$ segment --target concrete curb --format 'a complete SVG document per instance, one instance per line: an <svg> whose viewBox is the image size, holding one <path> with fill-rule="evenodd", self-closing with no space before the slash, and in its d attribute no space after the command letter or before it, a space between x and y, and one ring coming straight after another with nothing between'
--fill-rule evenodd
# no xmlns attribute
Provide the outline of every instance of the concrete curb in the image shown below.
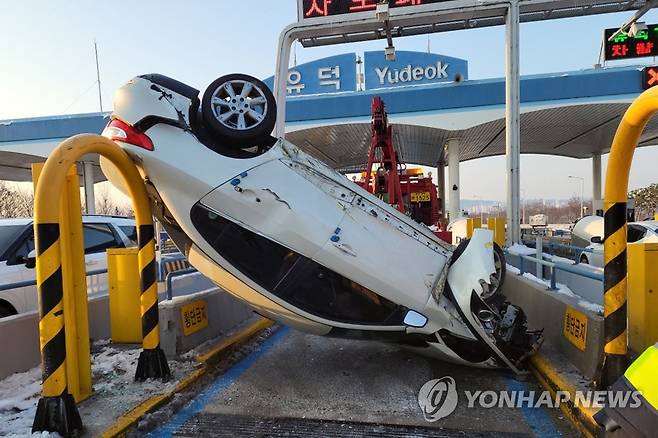
<svg viewBox="0 0 658 438"><path fill-rule="evenodd" d="M137 406L121 416L99 436L103 438L121 437L124 436L127 430L138 423L140 419L150 412L152 412L172 399L175 394L183 391L197 381L208 372L210 364L216 361L225 350L235 345L243 342L252 337L261 331L273 325L273 321L266 319L260 319L247 327L240 332L230 337L221 340L206 352L197 356L196 360L203 366L193 371L182 379L173 389L163 394L156 395L144 401Z"/></svg>
<svg viewBox="0 0 658 438"><path fill-rule="evenodd" d="M594 438L600 435L601 429L595 421L593 417L596 412L594 409L581 406L574 403L576 390L576 386L563 377L558 370L551 362L548 358L540 353L536 353L531 359L530 364L530 369L540 385L551 393L554 398L557 391L564 391L570 393L570 398L568 402L560 404L560 409L576 429L587 438Z"/></svg>

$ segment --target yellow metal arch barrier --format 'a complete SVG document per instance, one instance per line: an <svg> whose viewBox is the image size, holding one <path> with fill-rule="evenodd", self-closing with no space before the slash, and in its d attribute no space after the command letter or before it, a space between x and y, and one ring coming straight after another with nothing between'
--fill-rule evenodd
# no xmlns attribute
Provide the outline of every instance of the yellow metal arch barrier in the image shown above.
<svg viewBox="0 0 658 438"><path fill-rule="evenodd" d="M100 154L112 162L120 171L133 203L138 235L138 258L141 286L140 304L142 321L143 349L138 362L135 380L154 378L169 379L170 372L165 356L160 347L156 275L154 229L150 206L144 184L135 166L126 152L113 142L99 135L81 134L65 140L50 154L42 170L36 187L34 217L37 285L39 296L40 320L39 324L43 379L42 397L39 401L32 431L53 431L67 437L83 427L74 401L67 387L65 329L63 299L65 292L62 286L62 255L60 249L60 193L68 171L85 154Z"/></svg>
<svg viewBox="0 0 658 438"><path fill-rule="evenodd" d="M648 121L658 109L658 87L654 87L642 93L630 106L624 115L616 132L611 148L605 179L604 210L604 334L605 341L600 385L606 387L616 381L624 372L628 364L627 349L627 202L630 169L634 152L640 137Z"/></svg>

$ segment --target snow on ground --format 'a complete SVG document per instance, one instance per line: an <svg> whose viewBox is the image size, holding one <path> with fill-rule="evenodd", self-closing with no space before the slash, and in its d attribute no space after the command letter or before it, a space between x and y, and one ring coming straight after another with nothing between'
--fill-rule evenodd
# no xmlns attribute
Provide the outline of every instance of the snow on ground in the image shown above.
<svg viewBox="0 0 658 438"><path fill-rule="evenodd" d="M0 381L0 436L7 437L21 437L30 436L30 432L36 409L36 405L40 396L41 384L41 370L38 368L34 368L26 372L14 374ZM38 433L33 436L43 436ZM49 436L58 436L56 433Z"/></svg>
<svg viewBox="0 0 658 438"><path fill-rule="evenodd" d="M510 254L515 255L532 255L536 254L536 249L528 247L528 246L521 244L516 243L507 249Z"/></svg>
<svg viewBox="0 0 658 438"><path fill-rule="evenodd" d="M554 255L546 254L544 254L544 257L549 260L555 263L562 263L566 264L571 265L575 264L575 261L571 259Z"/></svg>
<svg viewBox="0 0 658 438"><path fill-rule="evenodd" d="M89 435L95 435L108 426L112 419L126 412L148 397L171 390L181 378L200 365L194 361L168 361L173 376L171 380L165 383L153 380L138 383L134 382L134 374L141 349L135 345L115 345L106 340L95 342L92 347L92 378L94 394L78 406ZM23 373L17 373L0 381L0 436L13 438L30 436L30 432L41 390L41 370L37 367ZM58 434L34 434L33 436L47 436L54 437Z"/></svg>
<svg viewBox="0 0 658 438"><path fill-rule="evenodd" d="M596 304L583 299L580 299L578 303L579 306L585 309L599 314L602 315L604 310L602 305Z"/></svg>
<svg viewBox="0 0 658 438"><path fill-rule="evenodd" d="M603 306L588 301L576 294L567 286L560 283L556 283L557 290L549 290L552 292L579 299L578 306L589 311L594 312L599 314L603 314ZM523 277L529 280L540 284L547 287L547 290L550 286L550 281L548 280L540 279L534 275L526 271L523 275ZM511 265L507 264L506 267L508 273L519 274L521 270Z"/></svg>

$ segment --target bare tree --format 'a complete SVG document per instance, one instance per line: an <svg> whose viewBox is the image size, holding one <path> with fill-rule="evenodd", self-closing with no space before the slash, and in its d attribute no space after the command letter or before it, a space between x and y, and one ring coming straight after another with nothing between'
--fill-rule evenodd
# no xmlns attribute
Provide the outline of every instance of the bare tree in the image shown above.
<svg viewBox="0 0 658 438"><path fill-rule="evenodd" d="M34 211L34 194L32 190L23 190L19 189L15 191L16 217L33 217Z"/></svg>
<svg viewBox="0 0 658 438"><path fill-rule="evenodd" d="M14 189L10 187L4 182L0 182L0 217L6 218L29 217L33 217L34 205L34 196L32 190Z"/></svg>
<svg viewBox="0 0 658 438"><path fill-rule="evenodd" d="M101 190L99 194L96 198L96 213L103 215L111 215L132 217L134 214L133 210L130 206L120 205L111 197L108 190Z"/></svg>
<svg viewBox="0 0 658 438"><path fill-rule="evenodd" d="M634 190L629 193L628 197L635 199L635 220L643 220L647 218L653 219L658 203L658 184L654 183L646 187Z"/></svg>

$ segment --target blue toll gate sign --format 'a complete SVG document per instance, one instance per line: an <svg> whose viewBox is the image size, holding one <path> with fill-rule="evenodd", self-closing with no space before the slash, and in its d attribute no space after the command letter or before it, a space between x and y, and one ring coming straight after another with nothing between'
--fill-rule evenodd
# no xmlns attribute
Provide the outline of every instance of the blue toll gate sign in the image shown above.
<svg viewBox="0 0 658 438"><path fill-rule="evenodd" d="M318 94L348 92L353 92L356 88L356 53L349 53L329 57L303 64L289 69L286 86L287 90L287 96L291 97ZM265 84L273 90L274 88L274 78L270 77L264 80Z"/></svg>
<svg viewBox="0 0 658 438"><path fill-rule="evenodd" d="M364 58L365 88L368 90L404 86L429 84L439 82L459 81L468 79L468 64L466 60L430 53L403 51L396 51L396 60L392 62L386 61L384 51L365 52Z"/></svg>
<svg viewBox="0 0 658 438"><path fill-rule="evenodd" d="M615 60L654 56L658 56L658 24L647 25L648 30L642 30L632 37L626 32L621 32L613 39L609 41L610 37L619 29L605 29L604 34L605 60Z"/></svg>

